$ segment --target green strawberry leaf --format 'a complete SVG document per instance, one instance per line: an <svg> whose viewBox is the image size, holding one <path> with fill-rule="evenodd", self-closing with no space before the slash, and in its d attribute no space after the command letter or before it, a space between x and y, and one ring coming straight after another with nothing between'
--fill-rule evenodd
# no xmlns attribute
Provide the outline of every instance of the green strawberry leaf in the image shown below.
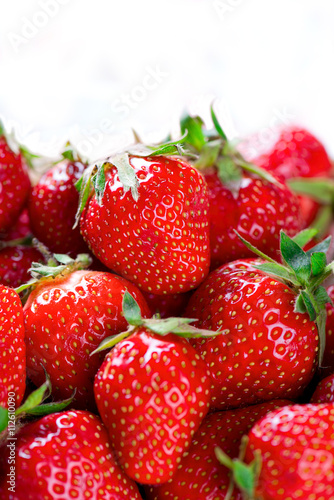
<svg viewBox="0 0 334 500"><path fill-rule="evenodd" d="M255 466L249 465L239 461L235 461L233 469L233 475L235 482L241 490L249 495L253 496L255 487L255 482L256 480L254 470Z"/></svg>
<svg viewBox="0 0 334 500"><path fill-rule="evenodd" d="M314 294L317 304L321 305L322 306L326 304L327 303L331 303L329 304L333 305L332 299L329 296L326 290L323 286L319 286L315 291Z"/></svg>
<svg viewBox="0 0 334 500"><path fill-rule="evenodd" d="M41 158L41 156L33 153L25 146L21 145L20 144L19 149L27 164L29 168L33 170L34 168L33 160Z"/></svg>
<svg viewBox="0 0 334 500"><path fill-rule="evenodd" d="M295 304L295 306L294 310L299 313L303 313L301 314L307 313L307 311L303 298L301 294L300 293L297 297Z"/></svg>
<svg viewBox="0 0 334 500"><path fill-rule="evenodd" d="M8 411L7 409L0 406L0 433L7 428L9 420L8 415ZM1 134L1 121L0 123L0 136Z"/></svg>
<svg viewBox="0 0 334 500"><path fill-rule="evenodd" d="M75 397L76 389L75 389L72 396L70 398L57 402L53 402L42 404L39 405L34 408L29 409L29 410L25 412L30 415L42 416L47 415L61 411L70 405Z"/></svg>
<svg viewBox="0 0 334 500"><path fill-rule="evenodd" d="M328 236L326 239L317 244L306 252L309 256L314 253L318 252L322 252L326 253L328 251L331 241L332 236Z"/></svg>
<svg viewBox="0 0 334 500"><path fill-rule="evenodd" d="M317 323L319 338L319 357L318 355L319 368L323 368L322 364L325 350L326 342L326 321L327 317L326 308L321 308L317 318Z"/></svg>
<svg viewBox="0 0 334 500"><path fill-rule="evenodd" d="M216 331L201 329L195 327L189 324L190 323L196 321L196 319L186 318L172 317L164 319L153 318L147 319L143 319L143 325L151 331L159 335L164 336L172 333L182 337L189 338L196 338L213 337L219 334L221 332Z"/></svg>
<svg viewBox="0 0 334 500"><path fill-rule="evenodd" d="M304 290L301 290L299 296L296 301L295 306L295 311L298 312L307 312L309 316L311 321L315 321L317 316L317 313L313 304L312 298L310 297L309 293ZM304 309L302 306L298 311L297 307L299 306L300 308L302 302L304 305Z"/></svg>
<svg viewBox="0 0 334 500"><path fill-rule="evenodd" d="M75 186L79 193L79 201L77 211L75 217L75 222L72 229L76 228L80 220L81 215L93 190L91 178L96 172L98 168L94 165L85 169L80 179L76 182Z"/></svg>
<svg viewBox="0 0 334 500"><path fill-rule="evenodd" d="M237 232L239 231L234 230L235 233L238 237L244 244L247 248L262 259L269 262L276 264L278 263L273 259L259 250L245 239Z"/></svg>
<svg viewBox="0 0 334 500"><path fill-rule="evenodd" d="M309 256L296 242L282 231L281 232L280 247L282 256L287 265L293 270L296 276L302 284L306 284L310 277L311 273L311 264Z"/></svg>
<svg viewBox="0 0 334 500"><path fill-rule="evenodd" d="M210 109L211 113L211 117L213 121L214 126L216 130L220 136L224 141L228 142L228 141L227 137L222 128L214 111L213 106L212 104Z"/></svg>
<svg viewBox="0 0 334 500"><path fill-rule="evenodd" d="M62 157L72 162L78 161L78 155L77 153L72 146L70 142L67 142L64 150L61 154Z"/></svg>
<svg viewBox="0 0 334 500"><path fill-rule="evenodd" d="M326 254L323 252L317 252L311 254L311 263L312 275L315 276L322 274L325 270L327 263Z"/></svg>
<svg viewBox="0 0 334 500"><path fill-rule="evenodd" d="M253 267L261 271L266 273L271 274L276 277L292 283L292 284L297 286L299 284L294 275L285 267L279 264L268 262L263 263L265 264L254 265Z"/></svg>
<svg viewBox="0 0 334 500"><path fill-rule="evenodd" d="M124 193L127 193L130 189L134 201L138 201L139 197L138 189L139 185L139 182L134 169L130 163L128 152L123 154L114 156L109 159L110 163L116 167L117 169L119 179L123 187Z"/></svg>
<svg viewBox="0 0 334 500"><path fill-rule="evenodd" d="M319 202L325 204L332 204L334 199L334 181L328 178L295 178L293 179L289 179L287 182L289 186L295 193L299 194L306 195Z"/></svg>
<svg viewBox="0 0 334 500"><path fill-rule="evenodd" d="M122 303L122 312L125 318L130 325L135 326L139 326L143 324L143 321L140 308L138 304L132 295L127 291L124 292Z"/></svg>
<svg viewBox="0 0 334 500"><path fill-rule="evenodd" d="M28 413L50 396L51 392L51 385L50 380L47 376L46 382L28 396L24 403L16 410L15 415L18 416L18 415Z"/></svg>
<svg viewBox="0 0 334 500"><path fill-rule="evenodd" d="M90 353L90 357L91 356L104 350L113 348L115 346L120 342L128 337L135 331L136 327L137 326L130 326L126 331L119 334L108 337L102 340L100 344L95 350Z"/></svg>
<svg viewBox="0 0 334 500"><path fill-rule="evenodd" d="M241 155L237 152L234 157L234 160L237 166L243 170L256 175L258 177L268 182L277 186L280 186L281 184L278 179L274 177L274 176L264 169L256 165L246 161Z"/></svg>
<svg viewBox="0 0 334 500"><path fill-rule="evenodd" d="M53 254L54 258L60 263L66 265L70 264L74 262L74 259L69 256L65 254L59 254L55 253L57 254Z"/></svg>
<svg viewBox="0 0 334 500"><path fill-rule="evenodd" d="M227 185L240 181L242 178L242 172L240 168L236 164L233 158L226 156L221 156L216 162L217 171L219 179L221 180L222 184Z"/></svg>
<svg viewBox="0 0 334 500"><path fill-rule="evenodd" d="M192 117L186 114L181 118L180 125L182 135L186 134L185 139L187 144L192 146L199 152L201 152L203 147L206 143L206 139L203 130L204 121L198 116Z"/></svg>
<svg viewBox="0 0 334 500"><path fill-rule="evenodd" d="M91 179L94 189L98 205L101 206L103 205L103 197L105 189L106 184L106 180L104 168L104 164L97 167L97 172L93 175Z"/></svg>
<svg viewBox="0 0 334 500"><path fill-rule="evenodd" d="M220 142L214 141L206 143L202 148L200 156L198 158L194 163L195 167L200 170L217 164L219 152L220 152L221 146Z"/></svg>
<svg viewBox="0 0 334 500"><path fill-rule="evenodd" d="M303 247L308 243L318 234L318 230L314 228L308 228L301 231L292 238L295 243L301 247Z"/></svg>

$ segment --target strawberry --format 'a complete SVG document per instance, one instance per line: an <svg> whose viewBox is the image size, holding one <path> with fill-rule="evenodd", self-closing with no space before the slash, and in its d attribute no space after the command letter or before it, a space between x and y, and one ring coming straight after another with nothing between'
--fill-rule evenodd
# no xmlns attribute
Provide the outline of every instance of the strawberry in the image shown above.
<svg viewBox="0 0 334 500"><path fill-rule="evenodd" d="M20 214L16 222L7 232L0 235L0 240L10 241L23 238L29 237L31 234L29 218L28 212L26 207Z"/></svg>
<svg viewBox="0 0 334 500"><path fill-rule="evenodd" d="M270 413L257 422L248 435L249 439L246 451L245 462L252 465L249 470L245 492L245 498L261 500L292 500L296 499L311 500L332 500L334 496L334 454L333 450L334 436L334 404L324 404L316 405L308 404L280 408ZM261 467L258 477L254 477L254 466L257 462ZM234 462L231 469L236 470L236 466ZM244 467L243 472L248 472Z"/></svg>
<svg viewBox="0 0 334 500"><path fill-rule="evenodd" d="M30 277L29 270L33 262L42 262L44 258L40 251L31 246L21 245L4 245L3 249L0 241L0 283L14 288L19 286L28 281Z"/></svg>
<svg viewBox="0 0 334 500"><path fill-rule="evenodd" d="M206 416L194 436L189 450L185 452L174 476L167 483L146 488L147 500L174 500L178 498L184 500L213 499L225 499L231 483L229 470L219 462L215 455L214 451L217 446L232 458L238 456L242 437L250 431L255 422L274 409L290 404L288 400L278 400L241 409L212 413ZM241 492L235 489L229 498L236 500L242 500Z"/></svg>
<svg viewBox="0 0 334 500"><path fill-rule="evenodd" d="M334 372L334 308L333 304L334 298L334 285L332 285L327 288L327 292L329 296L332 301L332 304L326 304L327 313L326 330L326 346L324 354L324 359L323 364L324 368L321 375L325 376Z"/></svg>
<svg viewBox="0 0 334 500"><path fill-rule="evenodd" d="M119 463L132 479L145 484L157 484L165 482L174 474L183 453L190 445L192 437L208 411L210 382L205 364L197 353L185 339L176 335L212 334L212 332L197 331L188 324L190 320L178 318L170 318L163 320L141 318L139 307L129 293L125 293L123 301L123 313L131 326L127 331L105 343L102 348L115 346L107 355L95 378L95 397L100 415L109 432Z"/></svg>
<svg viewBox="0 0 334 500"><path fill-rule="evenodd" d="M203 129L203 121L198 117L185 116L180 123L182 132L187 133L185 144L191 152L200 156L193 164L202 171L209 188L210 221L211 267L213 269L229 261L252 256L252 252L242 244L235 234L235 230L255 246L275 258L279 248L279 235L281 228L290 236L295 235L301 228L301 222L299 214L299 205L297 199L283 181L279 181L267 172L245 161L240 154L228 141L218 122L213 110L211 110L215 128L213 132Z"/></svg>
<svg viewBox="0 0 334 500"><path fill-rule="evenodd" d="M27 366L29 377L38 386L44 381L44 368L50 376L54 396L60 399L68 398L76 388L74 406L80 409L94 408L93 382L95 374L103 360L101 354L90 355L106 336L113 334L117 334L128 325L122 314L122 298L127 289L138 299L143 316L149 316L150 312L143 297L137 288L125 279L109 273L80 269L83 265L83 261L74 261L68 257L56 255L63 265L58 268L35 266L33 274L48 275L35 284L24 306L24 315L27 351Z"/></svg>
<svg viewBox="0 0 334 500"><path fill-rule="evenodd" d="M137 486L132 480L127 477L116 463L110 448L107 432L97 415L82 411L67 411L46 416L23 427L16 436L16 440L7 442L1 452L0 497L4 500L53 500L82 499L111 500L122 499L137 500L141 499ZM15 447L15 460L11 462L10 445Z"/></svg>
<svg viewBox="0 0 334 500"><path fill-rule="evenodd" d="M330 300L324 288L318 285L331 274L331 265L327 267L325 252L329 245L330 237L308 252L304 252L300 245L282 232L281 237L281 252L285 265L278 264L268 257L267 264L262 260L240 260L224 265L212 272L191 298L185 313L189 317L198 318L196 326L213 330L221 329L221 335L210 339L193 339L192 343L207 363L213 382L211 407L219 409L226 409L277 398L298 398L313 377L318 361L319 328L320 342L320 364L323 356L325 313L324 303ZM297 238L312 237L312 234L302 233ZM247 243L253 251L258 251ZM259 252L262 257L266 257L263 253Z"/></svg>
<svg viewBox="0 0 334 500"><path fill-rule="evenodd" d="M311 398L310 403L316 404L325 403L334 403L334 372L332 374L321 380L318 384Z"/></svg>
<svg viewBox="0 0 334 500"><path fill-rule="evenodd" d="M182 316L189 300L192 292L174 294L166 295L157 295L147 292L143 292L143 295L152 312L159 315L161 318L165 318L173 316Z"/></svg>
<svg viewBox="0 0 334 500"><path fill-rule="evenodd" d="M84 176L81 182L81 198L78 215L87 201L80 220L81 232L93 253L110 269L133 282L141 289L158 295L186 292L197 287L208 273L210 263L208 205L207 186L201 174L183 160L169 156L162 156L163 151L169 153L178 152L177 145L170 144L154 151L150 150L140 156L140 150L109 158ZM95 192L91 193L91 182L95 187Z"/></svg>
<svg viewBox="0 0 334 500"><path fill-rule="evenodd" d="M73 256L88 250L81 236L78 228L72 230L75 220L75 216L79 198L79 195L74 185L82 175L86 166L78 156L69 148L63 154L63 160L58 163L51 168L42 176L37 184L33 188L30 194L28 206L31 229L33 233L51 252L69 254Z"/></svg>
<svg viewBox="0 0 334 500"><path fill-rule="evenodd" d="M13 289L0 285L0 316L1 320L0 329L1 333L0 337L1 347L0 378L0 406L4 408L8 406L8 398L14 399L15 405L17 407L22 400L25 389L26 367L26 359L25 357L26 351L24 339L24 325L22 305L19 297Z"/></svg>
<svg viewBox="0 0 334 500"><path fill-rule="evenodd" d="M20 214L28 198L30 187L30 182L25 161L19 148L16 148L16 144L6 135L3 127L0 121L0 233L6 232L14 225Z"/></svg>

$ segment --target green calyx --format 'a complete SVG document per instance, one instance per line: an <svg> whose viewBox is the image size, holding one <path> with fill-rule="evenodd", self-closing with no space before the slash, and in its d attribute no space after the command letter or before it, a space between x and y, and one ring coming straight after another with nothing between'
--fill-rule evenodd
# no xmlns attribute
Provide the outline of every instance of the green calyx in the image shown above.
<svg viewBox="0 0 334 500"><path fill-rule="evenodd" d="M211 107L211 115L214 126L214 130L206 130L202 119L198 116L193 117L186 114L182 117L180 122L181 132L186 135L185 140L185 147L193 154L197 154L198 158L194 163L195 167L201 170L210 167L215 167L222 183L232 191L237 191L244 171L245 171L274 184L279 184L277 180L269 173L263 169L245 160L233 144L229 142L220 124L212 106Z"/></svg>
<svg viewBox="0 0 334 500"><path fill-rule="evenodd" d="M306 251L302 248L315 237L316 230L312 229L306 229L298 234L292 239L282 231L280 235L280 248L283 264L277 262L273 259L257 249L243 238L235 231L238 236L248 248L266 262L254 267L274 277L285 284L296 293L295 312L303 313L307 313L311 321L315 321L317 325L319 334L319 367L321 367L324 353L326 334L325 330L326 320L326 303L332 303L325 288L320 285L334 272L334 262L328 263L326 255L330 245L331 237L327 238Z"/></svg>
<svg viewBox="0 0 334 500"><path fill-rule="evenodd" d="M54 279L58 276L64 276L78 270L88 268L92 261L91 258L88 254L77 254L76 260L64 254L53 254L52 256L48 255L48 259L46 264L38 262L33 262L29 271L32 277L30 281L16 288L15 291L19 293L35 287L36 285L44 280Z"/></svg>
<svg viewBox="0 0 334 500"><path fill-rule="evenodd" d="M203 329L199 329L189 324L197 320L196 319L172 317L161 319L153 317L148 319L142 318L140 308L138 304L132 295L127 290L124 294L122 304L122 312L128 323L129 327L126 331L114 336L109 337L103 340L97 349L90 354L92 355L103 350L112 348L121 341L135 332L138 328L143 327L153 333L161 336L165 336L171 333L184 338L208 338L213 337L220 333L219 331L212 331Z"/></svg>
<svg viewBox="0 0 334 500"><path fill-rule="evenodd" d="M47 373L45 371L46 381L41 386L31 393L20 407L16 409L14 415L10 414L6 408L0 407L0 433L7 429L10 420L14 419L16 421L15 428L18 421L28 416L38 416L38 417L54 413L61 411L67 407L74 400L76 390L74 391L71 397L65 400L55 402L51 401L47 402L51 395L52 389L50 379Z"/></svg>
<svg viewBox="0 0 334 500"><path fill-rule="evenodd" d="M8 146L12 151L13 153L17 154L21 154L25 160L29 168L33 169L34 167L33 163L35 159L39 159L40 156L31 152L27 147L19 143L17 139L14 131L12 130L8 132L4 126L2 121L0 119L0 136L4 136Z"/></svg>

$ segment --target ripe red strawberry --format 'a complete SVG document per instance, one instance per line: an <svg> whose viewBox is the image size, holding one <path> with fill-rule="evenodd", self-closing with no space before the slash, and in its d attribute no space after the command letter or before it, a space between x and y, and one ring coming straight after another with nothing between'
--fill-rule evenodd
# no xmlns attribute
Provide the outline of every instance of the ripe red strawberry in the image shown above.
<svg viewBox="0 0 334 500"><path fill-rule="evenodd" d="M321 334L321 354L323 345L324 303L329 299L324 288L316 289L319 284L331 271L326 268L326 261L322 260L321 266L317 268L316 259L326 257L323 252L320 258L317 248L324 251L328 248L329 240L320 244L308 253L304 252L299 245L282 233L281 238L282 257L287 266L277 265L272 261L265 264L258 260L239 260L223 266L212 272L191 298L185 313L189 317L198 318L196 326L213 330L221 329L221 335L210 339L195 339L191 341L207 363L213 380L212 399L211 406L220 409L226 409L277 398L287 398L291 399L299 397L310 381L317 365L319 339L316 320ZM274 273L291 286L275 279ZM317 314L312 304L316 304L317 311L321 318Z"/></svg>
<svg viewBox="0 0 334 500"><path fill-rule="evenodd" d="M107 432L100 420L97 416L84 411L67 411L49 415L27 425L20 430L15 441L8 440L3 448L0 459L2 465L0 475L0 496L2 500L61 500L78 499L111 500L122 499L137 500L141 499L137 485L127 477L117 464L111 451ZM17 452L14 461L10 462L12 456L10 445ZM14 472L10 467L14 462Z"/></svg>
<svg viewBox="0 0 334 500"><path fill-rule="evenodd" d="M173 316L176 317L182 316L184 312L192 292L167 295L157 295L147 292L143 292L144 297L151 310L154 314L159 314L160 318L165 318Z"/></svg>
<svg viewBox="0 0 334 500"><path fill-rule="evenodd" d="M184 500L210 499L223 500L227 497L227 492L231 484L230 472L224 465L220 464L215 455L215 447L220 447L229 457L234 458L238 456L242 437L250 431L255 422L274 409L290 404L288 400L278 400L241 409L212 413L206 416L193 438L191 446L184 454L174 476L167 483L146 488L147 500L174 500L178 498ZM230 500L242 500L241 492L235 488Z"/></svg>
<svg viewBox="0 0 334 500"><path fill-rule="evenodd" d="M323 365L322 376L328 375L334 372L334 306L331 304L326 304L327 313L326 328L326 342L324 356ZM332 285L327 288L327 292L331 300L334 301L334 285Z"/></svg>
<svg viewBox="0 0 334 500"><path fill-rule="evenodd" d="M19 149L15 153L8 144L8 138L6 138L2 124L0 122L0 233L6 232L14 225L22 210L26 202L30 188L30 180L27 172L27 168L22 154Z"/></svg>
<svg viewBox="0 0 334 500"><path fill-rule="evenodd" d="M17 407L22 400L25 389L26 367L26 359L25 357L26 351L24 339L24 325L22 305L19 297L15 291L0 284L0 340L1 350L0 373L0 406L4 407L8 407L8 397L14 398Z"/></svg>
<svg viewBox="0 0 334 500"><path fill-rule="evenodd" d="M126 333L119 336L121 340L107 355L95 379L95 397L100 415L109 432L119 463L130 477L143 484L157 484L165 482L174 474L183 453L190 445L192 437L208 410L210 382L205 364L197 353L185 339L177 336L173 332L186 335L189 329L192 335L194 328L187 325L188 321L177 318L142 320L138 307L128 293L124 297L124 315L133 326ZM116 344L113 339L107 347Z"/></svg>
<svg viewBox="0 0 334 500"><path fill-rule="evenodd" d="M150 316L150 311L137 287L126 280L110 273L84 270L75 270L67 258L65 264L70 263L69 267L60 268L60 274L43 279L36 283L24 307L27 353L27 365L29 377L38 387L44 381L44 368L50 376L54 396L58 399L67 399L76 390L74 404L78 409L94 408L93 381L96 373L103 360L102 354L90 355L106 336L117 334L126 328L127 323L122 314L122 301L125 291L129 290L138 300L143 316ZM36 271L43 272L40 267Z"/></svg>
<svg viewBox="0 0 334 500"><path fill-rule="evenodd" d="M29 218L28 212L26 207L20 214L16 222L7 232L0 235L0 240L10 241L23 238L29 237L31 234Z"/></svg>
<svg viewBox="0 0 334 500"><path fill-rule="evenodd" d="M296 405L275 410L256 423L249 435L249 441L246 452L245 462L250 463L255 453L261 455L262 463L261 469L254 492L249 491L250 497L260 500L293 500L297 499L310 500L332 500L334 496L334 454L333 450L334 438L334 404L326 404L322 405Z"/></svg>
<svg viewBox="0 0 334 500"><path fill-rule="evenodd" d="M79 199L79 194L74 185L82 175L86 165L72 153L69 157L68 153L72 151L66 150L66 157L47 171L33 188L30 195L28 206L31 230L38 240L42 242L51 252L68 254L75 256L79 253L87 251L87 247L84 242L80 234L79 228L72 229L75 221L75 216Z"/></svg>
<svg viewBox="0 0 334 500"><path fill-rule="evenodd" d="M1 284L15 288L27 282L31 278L29 271L33 262L42 262L44 259L43 255L34 247L22 245L6 246L2 248L0 243L0 282Z"/></svg>
<svg viewBox="0 0 334 500"><path fill-rule="evenodd" d="M321 380L318 384L314 393L311 398L310 403L314 404L327 403L334 403L334 372L332 374Z"/></svg>
<svg viewBox="0 0 334 500"><path fill-rule="evenodd" d="M139 153L121 155L109 158L98 167L92 179L97 192L91 195L80 219L81 233L92 251L107 267L133 282L141 289L156 294L170 294L184 292L196 288L208 273L210 256L208 224L208 201L206 184L201 174L184 161L177 158L161 156L151 150L151 156L138 156ZM90 180L88 176L82 182L81 209L90 189Z"/></svg>
<svg viewBox="0 0 334 500"><path fill-rule="evenodd" d="M228 141L212 110L212 115L216 129L211 133L203 129L203 121L198 117L185 116L181 123L181 131L187 132L186 145L193 152L199 154L199 158L193 164L202 171L209 188L210 220L211 269L230 261L252 256L250 249L245 247L236 235L235 230L260 250L266 251L269 256L276 257L279 249L279 235L281 228L290 236L295 235L301 228L301 220L299 214L299 205L297 199L285 184L254 165L247 163Z"/></svg>

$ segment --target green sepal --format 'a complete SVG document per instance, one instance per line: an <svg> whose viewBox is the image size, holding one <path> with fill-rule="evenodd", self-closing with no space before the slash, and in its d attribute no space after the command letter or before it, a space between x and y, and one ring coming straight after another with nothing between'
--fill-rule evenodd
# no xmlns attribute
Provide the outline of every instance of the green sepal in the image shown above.
<svg viewBox="0 0 334 500"><path fill-rule="evenodd" d="M222 139L227 142L228 141L227 137L222 128L218 120L213 108L213 106L212 104L210 109L211 115L211 117L213 121L214 126L217 132Z"/></svg>
<svg viewBox="0 0 334 500"><path fill-rule="evenodd" d="M97 169L97 172L93 175L91 179L94 189L96 197L97 202L99 206L102 206L104 191L105 191L106 181L105 172L103 166L102 167Z"/></svg>
<svg viewBox="0 0 334 500"><path fill-rule="evenodd" d="M8 415L8 411L7 409L0 406L0 433L6 429L8 425L9 420ZM1 121L0 123L0 136L1 134Z"/></svg>
<svg viewBox="0 0 334 500"><path fill-rule="evenodd" d="M93 187L91 181L91 177L96 174L98 166L93 165L85 169L81 177L75 184L76 189L79 193L79 199L77 211L75 217L75 222L73 226L73 229L77 227L79 223L81 215L85 207L90 196L93 192Z"/></svg>
<svg viewBox="0 0 334 500"><path fill-rule="evenodd" d="M220 143L216 141L212 141L205 144L202 148L201 153L196 161L194 161L194 165L197 169L202 170L205 168L213 166L217 164L218 158L220 151L221 147Z"/></svg>
<svg viewBox="0 0 334 500"><path fill-rule="evenodd" d="M326 253L328 251L331 241L332 236L328 236L327 238L314 246L306 252L309 255L313 254L317 252L322 252Z"/></svg>
<svg viewBox="0 0 334 500"><path fill-rule="evenodd" d="M334 197L334 180L327 178L294 178L287 181L289 187L297 194L306 195L315 200L323 204L332 204Z"/></svg>
<svg viewBox="0 0 334 500"><path fill-rule="evenodd" d="M37 416L42 416L52 414L61 411L70 405L73 401L76 393L76 388L73 392L72 396L64 400L57 402L53 402L42 404L30 409L30 410L26 412L27 414Z"/></svg>
<svg viewBox="0 0 334 500"><path fill-rule="evenodd" d="M329 296L325 287L321 286L320 286L315 290L314 294L317 304L318 304L321 306L322 306L328 303L332 305L333 305L332 299Z"/></svg>
<svg viewBox="0 0 334 500"><path fill-rule="evenodd" d="M116 335L110 336L102 340L98 347L93 351L90 353L90 357L91 356L104 350L113 348L114 347L123 340L130 336L135 331L137 327L135 326L130 326L127 330L123 332Z"/></svg>
<svg viewBox="0 0 334 500"><path fill-rule="evenodd" d="M198 152L202 152L203 147L206 143L206 139L203 130L204 121L198 116L192 117L188 114L184 114L181 118L180 122L180 126L182 135L186 134L185 138L187 143L195 148Z"/></svg>
<svg viewBox="0 0 334 500"><path fill-rule="evenodd" d="M108 162L116 167L118 174L119 179L123 188L125 194L130 190L134 201L138 201L139 197L138 186L139 188L139 182L135 171L130 162L128 152L123 154L117 155L110 158Z"/></svg>
<svg viewBox="0 0 334 500"><path fill-rule="evenodd" d="M306 284L309 279L311 275L311 263L309 257L305 251L291 238L282 231L281 230L280 244L280 248L283 259L288 266L293 270L295 274L302 284Z"/></svg>
<svg viewBox="0 0 334 500"><path fill-rule="evenodd" d="M29 414L33 409L39 405L46 399L51 395L51 385L49 377L47 377L46 381L37 389L30 394L22 405L16 410L15 415L18 416L22 414Z"/></svg>
<svg viewBox="0 0 334 500"><path fill-rule="evenodd" d="M301 231L292 238L293 241L298 245L303 248L306 245L318 234L318 230L317 229L312 227L313 228L308 228Z"/></svg>
<svg viewBox="0 0 334 500"><path fill-rule="evenodd" d="M71 162L79 161L80 160L77 152L73 147L69 141L66 144L64 149L61 154L62 158L65 159L69 160Z"/></svg>
<svg viewBox="0 0 334 500"><path fill-rule="evenodd" d="M135 326L139 326L143 324L140 307L132 295L127 291L124 292L122 303L122 312L125 318L130 325Z"/></svg>
<svg viewBox="0 0 334 500"><path fill-rule="evenodd" d="M244 244L247 248L259 257L264 260L270 262L274 264L277 264L277 262L273 259L267 255L263 252L258 249L244 238L237 232L239 231L234 230L235 233L238 237Z"/></svg>
<svg viewBox="0 0 334 500"><path fill-rule="evenodd" d="M253 267L265 273L270 274L285 281L292 283L292 284L297 286L299 284L298 281L292 273L285 267L277 263L266 262L258 265L254 265Z"/></svg>
<svg viewBox="0 0 334 500"><path fill-rule="evenodd" d="M319 368L323 368L322 364L325 350L326 342L326 322L327 316L326 309L324 306L319 312L317 318L317 326L319 338L319 347L318 360Z"/></svg>
<svg viewBox="0 0 334 500"><path fill-rule="evenodd" d="M233 158L226 156L221 156L216 162L217 172L218 176L222 183L228 187L231 184L236 183L241 181L242 177L242 171L236 164Z"/></svg>
<svg viewBox="0 0 334 500"><path fill-rule="evenodd" d="M5 134L5 128L1 119L0 120L0 136L4 136Z"/></svg>
<svg viewBox="0 0 334 500"><path fill-rule="evenodd" d="M314 252L316 253L312 253L310 259L311 259L311 263L312 275L315 276L319 275L323 273L327 265L326 253L322 252Z"/></svg>
<svg viewBox="0 0 334 500"><path fill-rule="evenodd" d="M309 294L305 291L301 289L299 296L297 299L295 304L295 308L296 312L307 312L311 321L315 321L317 316L317 312L313 304L312 299ZM305 307L298 310L297 307L301 305L301 301L302 301Z"/></svg>
<svg viewBox="0 0 334 500"><path fill-rule="evenodd" d="M26 146L20 145L19 148L20 152L25 160L29 168L33 170L34 168L34 160L41 158L41 156L37 154L31 152Z"/></svg>
<svg viewBox="0 0 334 500"><path fill-rule="evenodd" d="M307 311L303 298L301 294L299 294L296 299L295 306L294 308L295 312L302 313L302 314L307 313Z"/></svg>
<svg viewBox="0 0 334 500"><path fill-rule="evenodd" d="M164 336L172 333L185 338L209 338L218 335L221 331L216 331L201 329L195 327L189 324L190 323L196 321L196 319L186 318L172 317L162 319L154 319L156 318L144 319L142 320L143 326L147 328L151 331L159 335Z"/></svg>

